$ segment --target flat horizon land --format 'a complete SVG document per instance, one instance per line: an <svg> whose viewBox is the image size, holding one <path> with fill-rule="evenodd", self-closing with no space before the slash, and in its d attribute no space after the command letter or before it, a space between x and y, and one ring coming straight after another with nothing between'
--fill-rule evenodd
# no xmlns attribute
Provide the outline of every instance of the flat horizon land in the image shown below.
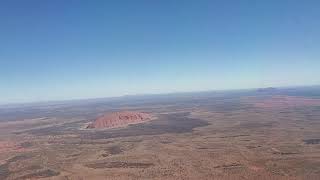
<svg viewBox="0 0 320 180"><path fill-rule="evenodd" d="M320 179L320 86L310 87L270 88L242 90L163 94L163 95L128 96L116 98L110 98L42 103L32 103L24 105L0 105L0 179L52 179L56 180L77 179L216 179L247 179L251 180L260 179L288 179L293 180ZM118 128L86 129L84 127L106 113L118 112L133 111L148 113L156 118L149 121Z"/></svg>

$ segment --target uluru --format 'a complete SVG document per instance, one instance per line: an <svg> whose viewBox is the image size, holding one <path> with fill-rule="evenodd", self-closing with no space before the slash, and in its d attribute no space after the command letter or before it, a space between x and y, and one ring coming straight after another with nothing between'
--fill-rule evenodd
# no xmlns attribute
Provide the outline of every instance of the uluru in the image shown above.
<svg viewBox="0 0 320 180"><path fill-rule="evenodd" d="M122 127L126 126L130 124L135 124L145 122L151 120L152 116L149 114L141 112L131 111L124 111L120 112L117 112L107 113L102 116L97 118L95 121L90 124L89 124L87 128L109 128Z"/></svg>

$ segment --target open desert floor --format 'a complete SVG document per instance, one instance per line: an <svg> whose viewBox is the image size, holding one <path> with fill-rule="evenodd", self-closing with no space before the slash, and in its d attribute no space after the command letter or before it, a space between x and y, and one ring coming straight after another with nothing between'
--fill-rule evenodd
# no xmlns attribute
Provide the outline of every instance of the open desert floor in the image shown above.
<svg viewBox="0 0 320 180"><path fill-rule="evenodd" d="M264 180L275 179L305 180L319 179L320 175L320 97L311 96L303 89L292 92L274 90L266 91L242 91L178 94L141 97L128 97L117 99L107 99L70 102L59 102L48 104L34 104L23 106L0 107L0 179L48 179L61 180L112 179L116 180L129 179L173 179L177 180L196 179L207 179L228 180L234 179L255 180L260 179ZM129 111L145 112L157 117L149 121L137 124L132 124L126 127L99 129L89 129L83 128L98 117L107 112Z"/></svg>

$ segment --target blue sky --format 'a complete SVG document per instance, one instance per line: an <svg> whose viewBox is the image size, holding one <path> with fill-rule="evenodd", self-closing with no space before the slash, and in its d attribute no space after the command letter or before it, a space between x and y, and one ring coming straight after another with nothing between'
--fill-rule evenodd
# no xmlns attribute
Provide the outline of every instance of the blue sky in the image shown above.
<svg viewBox="0 0 320 180"><path fill-rule="evenodd" d="M287 86L320 84L320 0L270 0L266 1L246 0L137 0L98 0L94 1L82 0L1 0L0 5L0 103L39 101L117 96L132 94L159 93L224 89L235 89L277 86Z"/></svg>

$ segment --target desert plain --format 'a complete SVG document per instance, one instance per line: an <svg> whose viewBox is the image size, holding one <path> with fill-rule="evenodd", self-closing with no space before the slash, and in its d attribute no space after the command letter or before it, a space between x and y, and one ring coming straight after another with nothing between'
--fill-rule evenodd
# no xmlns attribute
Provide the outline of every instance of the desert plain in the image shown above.
<svg viewBox="0 0 320 180"><path fill-rule="evenodd" d="M29 179L42 179L65 180L108 179L120 180L127 179L170 179L174 180L203 179L232 180L230 179L261 180L277 179L282 180L315 180L320 178L320 87L315 87L303 88L275 88L252 90L224 91L137 96L125 96L127 97L25 104L21 105L4 105L0 107L0 180ZM86 128L107 113L140 112L150 115L150 119L132 123L125 126L120 126L100 128ZM120 123L111 121L117 125Z"/></svg>

